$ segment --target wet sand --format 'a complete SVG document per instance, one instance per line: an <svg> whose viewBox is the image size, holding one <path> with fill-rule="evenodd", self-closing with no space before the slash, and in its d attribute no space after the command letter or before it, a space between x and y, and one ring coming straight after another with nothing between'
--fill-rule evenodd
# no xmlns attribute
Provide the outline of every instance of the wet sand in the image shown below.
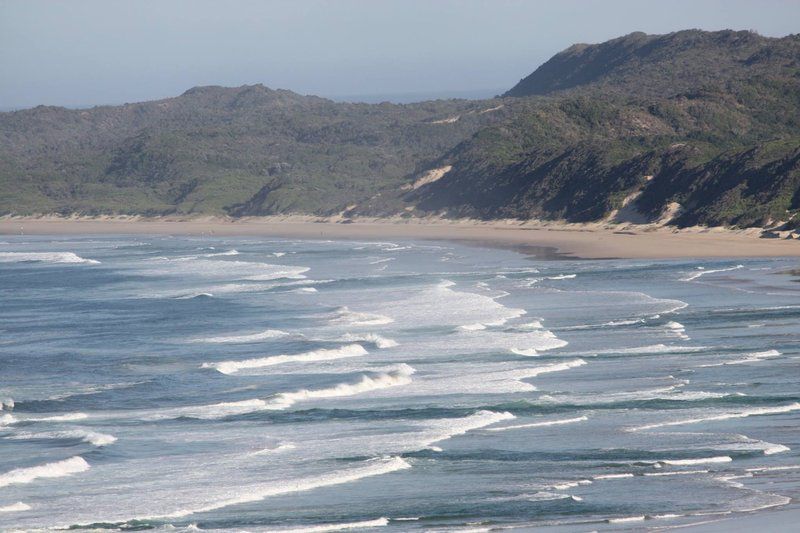
<svg viewBox="0 0 800 533"><path fill-rule="evenodd" d="M622 258L661 259L676 258L749 257L800 256L800 240L770 239L759 238L759 229L729 230L718 228L691 228L682 230L652 226L612 226L600 224L571 224L544 222L407 219L361 219L350 221L303 216L284 216L280 217L253 217L241 219L206 218L149 218L127 217L65 218L53 217L29 218L0 217L0 234L41 234L64 235L130 234L256 236L317 239L380 239L403 238L459 241L487 246L512 247L539 257Z"/></svg>

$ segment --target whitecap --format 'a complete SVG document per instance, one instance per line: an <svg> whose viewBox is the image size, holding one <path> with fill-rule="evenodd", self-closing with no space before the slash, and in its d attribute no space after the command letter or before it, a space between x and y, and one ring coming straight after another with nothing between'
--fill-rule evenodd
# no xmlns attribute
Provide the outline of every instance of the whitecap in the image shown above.
<svg viewBox="0 0 800 533"><path fill-rule="evenodd" d="M380 335L371 333L357 334L348 333L336 339L339 342L368 342L374 344L377 348L382 349L397 347L398 343L394 340Z"/></svg>
<svg viewBox="0 0 800 533"><path fill-rule="evenodd" d="M538 356L539 354L537 350L533 349L524 349L512 347L510 351L515 354L525 356Z"/></svg>
<svg viewBox="0 0 800 533"><path fill-rule="evenodd" d="M291 334L281 330L269 329L262 332L248 334L220 336L196 339L191 342L217 343L248 343L288 336Z"/></svg>
<svg viewBox="0 0 800 533"><path fill-rule="evenodd" d="M369 326L386 325L395 321L388 316L372 313L351 311L346 305L337 309L332 315L330 322L333 324L341 324L353 326Z"/></svg>
<svg viewBox="0 0 800 533"><path fill-rule="evenodd" d="M763 415L780 414L800 410L800 403L796 402L788 405L773 407L756 408L729 412L725 412L718 414L711 414L695 418L691 418L676 420L644 425L631 428L628 431L634 431L647 430L656 428L699 423L713 421L717 421Z"/></svg>
<svg viewBox="0 0 800 533"><path fill-rule="evenodd" d="M83 258L71 252L0 252L0 263L5 262L9 263L24 262L38 262L51 263L74 264L98 264L101 262L96 260Z"/></svg>
<svg viewBox="0 0 800 533"><path fill-rule="evenodd" d="M236 361L225 361L201 364L201 368L212 368L224 374L232 374L243 370L254 369L288 363L328 361L345 358L363 356L369 354L360 344L351 344L339 348L331 349L323 349L296 354L270 356Z"/></svg>
<svg viewBox="0 0 800 533"><path fill-rule="evenodd" d="M169 514L151 517L147 518L178 518L201 512L207 512L234 505L258 501L269 497L307 491L319 488L339 485L356 481L366 478L390 473L411 468L410 464L400 457L389 457L366 461L364 466L299 480L292 480L277 484L273 482L260 485L247 487L241 494L233 496L227 499L209 503L190 509L182 509Z"/></svg>
<svg viewBox="0 0 800 533"><path fill-rule="evenodd" d="M504 431L518 429L528 428L545 427L568 424L580 422L588 420L587 416L581 416L567 419L562 419L516 425L493 428L487 428L486 431Z"/></svg>
<svg viewBox="0 0 800 533"><path fill-rule="evenodd" d="M311 390L303 389L291 392L277 394L270 401L268 409L285 409L300 401L344 397L391 387L405 385L411 383L411 375L415 372L414 368L406 364L401 363L392 370L371 375L363 375L357 383L342 383L330 388Z"/></svg>
<svg viewBox="0 0 800 533"><path fill-rule="evenodd" d="M656 462L664 465L677 466L688 466L702 464L711 464L731 462L733 459L729 456L715 456L713 457L686 459L668 459L656 461Z"/></svg>
<svg viewBox="0 0 800 533"><path fill-rule="evenodd" d="M361 529L386 526L390 523L388 518L383 517L373 520L345 523L335 523L284 529L259 530L260 533L322 533L332 531L337 531L353 529Z"/></svg>
<svg viewBox="0 0 800 533"><path fill-rule="evenodd" d="M4 487L12 484L24 484L29 483L37 479L48 478L55 478L67 476L89 470L90 466L81 456L76 456L71 458L38 466L15 469L0 475L0 487Z"/></svg>
<svg viewBox="0 0 800 533"><path fill-rule="evenodd" d="M643 514L638 516L634 516L615 518L610 518L606 520L609 524L622 523L627 523L643 521L647 518Z"/></svg>
<svg viewBox="0 0 800 533"><path fill-rule="evenodd" d="M744 268L744 265L740 264L732 267L712 270L707 270L701 267L700 266L699 271L693 273L681 279L681 281L693 281L705 275L715 273L725 272L732 271Z"/></svg>
<svg viewBox="0 0 800 533"><path fill-rule="evenodd" d="M698 368L704 368L721 366L747 364L759 362L765 359L767 359L781 356L783 354L777 350L771 349L773 350L769 350L758 352L753 352L745 354L742 358L722 362L699 365Z"/></svg>
<svg viewBox="0 0 800 533"><path fill-rule="evenodd" d="M86 430L71 430L55 432L29 433L25 432L12 435L8 438L15 439L76 439L93 445L99 447L110 445L117 441L116 437L112 435Z"/></svg>
<svg viewBox="0 0 800 533"><path fill-rule="evenodd" d="M0 513L19 512L29 510L32 508L30 506L22 502L19 502L5 506L0 507Z"/></svg>
<svg viewBox="0 0 800 533"><path fill-rule="evenodd" d="M617 479L630 478L634 477L634 473L620 473L616 474L605 474L597 475L592 477L593 480L608 480Z"/></svg>
<svg viewBox="0 0 800 533"><path fill-rule="evenodd" d="M710 472L707 470L680 470L682 471L662 472L650 472L644 473L644 476L655 477L673 476L686 475L696 475L707 474Z"/></svg>

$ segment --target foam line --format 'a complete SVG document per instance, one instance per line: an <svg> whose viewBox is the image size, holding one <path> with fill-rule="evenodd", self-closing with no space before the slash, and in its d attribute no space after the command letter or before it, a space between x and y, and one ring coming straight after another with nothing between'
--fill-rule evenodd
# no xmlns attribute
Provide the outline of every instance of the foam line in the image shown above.
<svg viewBox="0 0 800 533"><path fill-rule="evenodd" d="M38 466L15 469L0 475L0 487L3 487L14 484L26 484L38 479L63 477L89 470L90 466L81 456L76 456L71 458Z"/></svg>
<svg viewBox="0 0 800 533"><path fill-rule="evenodd" d="M351 344L340 348L332 349L324 349L289 355L279 355L235 361L226 361L202 364L200 368L213 368L221 373L230 375L243 370L254 369L288 363L327 361L367 355L368 351L358 344Z"/></svg>

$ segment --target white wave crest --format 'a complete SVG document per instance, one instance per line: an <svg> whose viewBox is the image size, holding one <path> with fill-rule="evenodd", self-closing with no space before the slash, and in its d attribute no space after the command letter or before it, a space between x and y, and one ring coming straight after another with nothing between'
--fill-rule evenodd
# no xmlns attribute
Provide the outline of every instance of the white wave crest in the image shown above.
<svg viewBox="0 0 800 533"><path fill-rule="evenodd" d="M264 455L276 453L296 449L296 445L292 443L282 443L277 446L272 448L267 448L256 451L251 453L250 455Z"/></svg>
<svg viewBox="0 0 800 533"><path fill-rule="evenodd" d="M334 472L330 474L305 479L288 481L283 483L267 483L257 486L243 489L242 494L191 509L183 509L170 514L149 518L178 518L201 512L207 512L234 505L262 500L269 497L277 496L354 482L366 478L390 473L411 468L410 464L400 457L390 457L367 461L365 466Z"/></svg>
<svg viewBox="0 0 800 533"><path fill-rule="evenodd" d="M582 366L588 364L582 359L576 359L574 360L531 368L522 370L520 375L523 377L535 377L541 374L562 371Z"/></svg>
<svg viewBox="0 0 800 533"><path fill-rule="evenodd" d="M463 331L477 331L484 330L486 329L486 325L479 323L473 323L475 324L470 324L462 325L458 326L457 329Z"/></svg>
<svg viewBox="0 0 800 533"><path fill-rule="evenodd" d="M527 356L531 357L540 355L536 349L524 349L512 347L510 350L513 353L518 355Z"/></svg>
<svg viewBox="0 0 800 533"><path fill-rule="evenodd" d="M101 261L83 258L71 252L0 252L0 262L14 263L19 262L39 262L52 263L75 264L99 264Z"/></svg>
<svg viewBox="0 0 800 533"><path fill-rule="evenodd" d="M399 345L395 340L383 337L379 335L371 333L359 334L355 334L347 333L336 340L340 342L368 342L373 344L377 347L381 349L396 347Z"/></svg>
<svg viewBox="0 0 800 533"><path fill-rule="evenodd" d="M33 467L15 469L0 475L0 487L4 487L13 484L25 484L41 478L55 478L67 476L89 470L90 466L81 456L76 456L71 458L64 460Z"/></svg>
<svg viewBox="0 0 800 533"><path fill-rule="evenodd" d="M593 480L606 480L617 479L630 478L634 477L634 473L620 473L618 474L604 474L593 476Z"/></svg>
<svg viewBox="0 0 800 533"><path fill-rule="evenodd" d="M338 309L334 312L330 321L333 324L341 324L355 326L368 326L385 325L393 322L394 320L388 316L372 313L351 311L348 307L344 306Z"/></svg>
<svg viewBox="0 0 800 533"><path fill-rule="evenodd" d="M425 432L424 445L429 446L433 444L474 430L483 428L487 426L501 421L515 419L514 415L508 412L498 412L486 410L482 410L466 417L451 419L445 419L429 422L429 429ZM441 451L440 448L434 451Z"/></svg>
<svg viewBox="0 0 800 533"><path fill-rule="evenodd" d="M684 471L662 472L650 472L644 473L644 476L655 477L669 476L688 475L694 475L705 474L709 473L709 470L682 470Z"/></svg>
<svg viewBox="0 0 800 533"><path fill-rule="evenodd" d="M73 413L69 413L61 415L56 415L47 417L37 418L31 418L26 420L41 422L40 421L52 422L71 421L87 419L88 415L86 413L78 412Z"/></svg>
<svg viewBox="0 0 800 533"><path fill-rule="evenodd" d="M676 420L633 427L628 430L635 431L647 430L656 428L690 424L712 421L717 421L763 415L780 414L800 410L800 403L796 402L785 406L774 407L756 408L718 414L712 414L695 418Z"/></svg>
<svg viewBox="0 0 800 533"><path fill-rule="evenodd" d="M691 459L669 459L656 461L664 465L677 466L688 466L702 464L711 464L732 462L732 458L728 456L716 456L712 457Z"/></svg>
<svg viewBox="0 0 800 533"><path fill-rule="evenodd" d="M32 508L30 506L22 502L18 502L13 504L1 507L0 508L0 513L19 512L29 510Z"/></svg>
<svg viewBox="0 0 800 533"><path fill-rule="evenodd" d="M215 419L267 410L283 410L300 401L350 396L375 390L407 384L411 382L410 376L415 372L411 366L404 364L400 364L388 371L370 375L362 375L360 380L354 383L341 383L329 388L312 390L303 389L290 392L279 393L266 400L258 399L251 399L233 402L223 402L215 404L190 406L164 409L150 412L142 418L146 420L159 420L182 417L204 419Z"/></svg>
<svg viewBox="0 0 800 533"><path fill-rule="evenodd" d="M288 363L327 361L345 358L367 355L368 351L358 344L351 344L337 349L323 349L296 354L280 355L236 361L226 361L202 364L201 368L213 368L221 373L230 375L243 370L260 368Z"/></svg>
<svg viewBox="0 0 800 533"><path fill-rule="evenodd" d="M585 416L575 417L576 418L563 419L523 424L493 428L487 428L486 431L503 431L527 428L544 427L568 424L580 422L588 420L588 417Z"/></svg>
<svg viewBox="0 0 800 533"><path fill-rule="evenodd" d="M234 402L223 402L215 404L172 408L165 409L151 412L143 417L146 420L159 420L182 417L204 419L217 419L240 414L244 414L263 410L267 408L267 402L260 399L250 399Z"/></svg>
<svg viewBox="0 0 800 533"><path fill-rule="evenodd" d="M609 524L627 523L643 521L647 518L643 515L634 516L615 518L610 518L606 520Z"/></svg>
<svg viewBox="0 0 800 533"><path fill-rule="evenodd" d="M670 346L662 344L657 344L639 347L599 350L591 352L582 353L579 355L602 355L625 354L651 354L674 353L682 353L703 351L706 347L698 346Z"/></svg>
<svg viewBox="0 0 800 533"><path fill-rule="evenodd" d="M300 401L350 396L362 393L411 383L411 375L415 372L414 368L406 364L400 364L393 370L372 375L364 375L357 383L342 383L330 388L312 390L302 389L297 391L277 394L270 402L269 409L285 409Z"/></svg>
<svg viewBox="0 0 800 533"><path fill-rule="evenodd" d="M239 255L239 253L236 249L233 249L222 252L204 254L203 257L229 256L232 256Z"/></svg>
<svg viewBox="0 0 800 533"><path fill-rule="evenodd" d="M70 430L66 431L51 432L35 433L17 433L8 438L15 439L77 439L91 444L98 447L102 447L112 444L118 440L112 435L86 430Z"/></svg>
<svg viewBox="0 0 800 533"><path fill-rule="evenodd" d="M697 368L704 368L722 366L755 363L767 359L781 356L783 354L775 349L765 351L748 353L741 358L723 362L701 365Z"/></svg>
<svg viewBox="0 0 800 533"><path fill-rule="evenodd" d="M284 337L290 335L289 333L281 330L268 329L262 332L250 334L226 336L222 336L203 338L194 340L193 342L214 343L249 343L269 339Z"/></svg>
<svg viewBox="0 0 800 533"><path fill-rule="evenodd" d="M389 522L388 518L383 517L377 519L357 522L330 524L324 524L312 526L308 526L297 528L270 530L260 530L260 533L322 533L332 531L339 531L353 529L357 529L388 526Z"/></svg>
<svg viewBox="0 0 800 533"><path fill-rule="evenodd" d="M515 329L524 330L524 331L533 330L544 329L543 323L539 320L535 320L533 321L515 326Z"/></svg>
<svg viewBox="0 0 800 533"><path fill-rule="evenodd" d="M681 281L692 281L697 279L703 276L708 274L732 271L744 268L744 265L740 264L732 267L719 269L707 270L702 267L698 267L701 269L697 272L695 272L681 279Z"/></svg>

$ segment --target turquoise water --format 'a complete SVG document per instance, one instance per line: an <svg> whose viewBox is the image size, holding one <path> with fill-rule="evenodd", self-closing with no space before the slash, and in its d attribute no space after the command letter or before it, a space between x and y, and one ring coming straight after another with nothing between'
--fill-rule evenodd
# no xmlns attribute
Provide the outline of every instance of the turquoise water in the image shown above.
<svg viewBox="0 0 800 533"><path fill-rule="evenodd" d="M782 272L797 266L793 260L543 261L508 251L434 242L378 242L146 237L18 237L2 237L0 258L0 530L69 527L328 531L337 529L452 530L545 526L564 531L671 526L737 513L790 508L800 480L800 285Z"/></svg>

